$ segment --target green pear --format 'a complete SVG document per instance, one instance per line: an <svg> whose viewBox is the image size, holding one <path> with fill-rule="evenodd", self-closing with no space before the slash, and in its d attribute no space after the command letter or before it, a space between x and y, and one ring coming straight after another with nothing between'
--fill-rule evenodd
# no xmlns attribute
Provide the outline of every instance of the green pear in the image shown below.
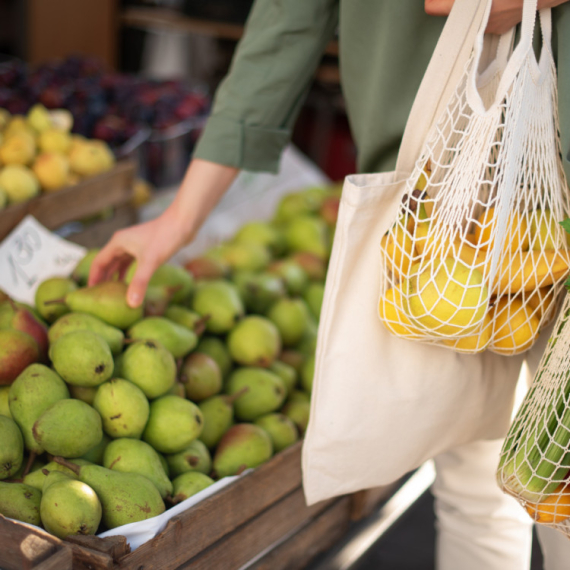
<svg viewBox="0 0 570 570"><path fill-rule="evenodd" d="M55 462L51 461L45 465L32 470L24 477L23 482L27 485L31 486L41 491L42 491L46 480L49 475L54 472L62 473L68 476L76 477L74 471Z"/></svg>
<svg viewBox="0 0 570 570"><path fill-rule="evenodd" d="M218 395L207 399L199 403L199 407L202 413L204 421L204 426L199 438L208 448L213 449L225 433L233 424L234 414L233 401L237 398L224 395Z"/></svg>
<svg viewBox="0 0 570 570"><path fill-rule="evenodd" d="M41 520L45 529L52 534L62 539L71 535L93 535L97 532L102 516L102 506L94 490L86 484L75 479L68 478L57 481L45 488L41 497L40 510Z"/></svg>
<svg viewBox="0 0 570 570"><path fill-rule="evenodd" d="M300 216L291 220L286 227L285 234L287 245L293 252L308 252L322 259L327 259L329 254L329 230L327 224L321 219L315 216Z"/></svg>
<svg viewBox="0 0 570 570"><path fill-rule="evenodd" d="M113 375L114 363L111 351L108 345L102 337L88 330L77 330L66 334L59 338L55 343L50 346L49 355L54 368L67 383L82 386L98 386L107 380Z"/></svg>
<svg viewBox="0 0 570 570"><path fill-rule="evenodd" d="M279 356L279 360L292 367L296 370L297 374L300 375L301 370L304 363L307 357L297 349L284 349Z"/></svg>
<svg viewBox="0 0 570 570"><path fill-rule="evenodd" d="M203 333L206 327L206 321L197 313L185 307L178 305L170 305L165 311L164 316L171 321L180 325L194 332L199 336Z"/></svg>
<svg viewBox="0 0 570 570"><path fill-rule="evenodd" d="M50 328L48 332L48 337L51 344L55 343L60 337L68 333L80 330L87 330L97 334L105 340L109 347L113 355L119 355L123 349L124 334L120 329L111 326L94 316L84 313L68 313L57 320Z"/></svg>
<svg viewBox="0 0 570 570"><path fill-rule="evenodd" d="M233 367L233 363L226 345L221 339L210 336L205 336L200 341L196 349L196 352L206 354L216 361L220 369L223 378L227 378Z"/></svg>
<svg viewBox="0 0 570 570"><path fill-rule="evenodd" d="M283 404L286 394L284 385L280 377L274 373L262 368L250 367L244 367L233 372L228 381L227 390L228 394L238 393L247 388L243 394L236 399L234 406L236 417L242 420L248 421L277 410Z"/></svg>
<svg viewBox="0 0 570 570"><path fill-rule="evenodd" d="M228 276L231 270L229 264L221 259L216 259L204 256L191 259L184 264L186 270L190 272L196 280L224 279Z"/></svg>
<svg viewBox="0 0 570 570"><path fill-rule="evenodd" d="M277 301L268 311L267 317L277 328L285 346L293 346L299 342L308 326L309 316L308 310L305 302L301 299L291 299L285 298Z"/></svg>
<svg viewBox="0 0 570 570"><path fill-rule="evenodd" d="M70 384L69 383L68 387L71 397L76 399L81 400L90 405L93 405L94 399L98 389L98 386L78 386Z"/></svg>
<svg viewBox="0 0 570 570"><path fill-rule="evenodd" d="M299 342L293 347L300 352L307 358L314 355L316 351L317 340L318 336L318 327L314 321L312 317L308 321L308 325L303 334Z"/></svg>
<svg viewBox="0 0 570 570"><path fill-rule="evenodd" d="M198 493L213 484L215 481L205 474L194 471L190 471L177 476L173 481L173 502L177 504Z"/></svg>
<svg viewBox="0 0 570 570"><path fill-rule="evenodd" d="M206 327L208 331L217 334L225 333L231 330L239 319L244 315L244 307L236 287L228 282L218 280L214 280L203 283L196 289L192 303L192 309L203 317L208 316Z"/></svg>
<svg viewBox="0 0 570 570"><path fill-rule="evenodd" d="M281 349L281 341L278 329L271 321L263 317L254 315L245 318L238 323L232 330L228 336L227 342L230 354L235 361L245 366L253 366L268 367L277 357Z"/></svg>
<svg viewBox="0 0 570 570"><path fill-rule="evenodd" d="M192 274L182 267L170 264L160 265L151 278L149 284L151 286L163 286L175 290L172 296L172 303L183 303L189 299L193 291L194 285ZM125 277L125 281L129 284L136 270L136 263L132 263Z"/></svg>
<svg viewBox="0 0 570 570"><path fill-rule="evenodd" d="M127 438L122 438L112 441L106 448L103 460L103 464L105 468L126 473L137 473L146 477L156 486L162 498L164 498L172 493L172 484L164 470L158 453L148 444L139 440Z"/></svg>
<svg viewBox="0 0 570 570"><path fill-rule="evenodd" d="M288 222L301 216L318 212L327 192L319 188L318 190L309 192L305 191L301 191L288 194L281 199L277 206L274 218L275 222Z"/></svg>
<svg viewBox="0 0 570 570"><path fill-rule="evenodd" d="M137 473L125 473L94 465L77 466L58 458L58 461L62 462L74 471L80 480L88 485L95 491L102 505L103 517L103 522L109 530L119 526L148 519L163 513L165 509L164 502L154 484L147 478Z"/></svg>
<svg viewBox="0 0 570 570"><path fill-rule="evenodd" d="M274 261L268 268L268 272L276 275L283 280L287 293L293 296L302 294L309 282L308 275L298 263L289 259Z"/></svg>
<svg viewBox="0 0 570 570"><path fill-rule="evenodd" d="M311 400L310 394L303 390L293 390L289 395L287 399L287 403L292 402L303 402L310 403L310 398Z"/></svg>
<svg viewBox="0 0 570 570"><path fill-rule="evenodd" d="M298 440L298 431L296 426L291 419L283 414L277 413L272 413L256 419L254 423L265 430L271 439L274 451L276 453L290 446Z"/></svg>
<svg viewBox="0 0 570 570"><path fill-rule="evenodd" d="M128 328L142 318L143 312L142 306L135 308L128 306L126 300L127 284L121 282L110 281L100 283L94 286L78 289L65 295L65 302L70 311L90 314L110 325L123 330Z"/></svg>
<svg viewBox="0 0 570 570"><path fill-rule="evenodd" d="M128 335L131 339L140 340L155 340L159 342L177 358L182 358L197 346L198 338L196 333L163 317L148 317L141 320L128 329Z"/></svg>
<svg viewBox="0 0 570 570"><path fill-rule="evenodd" d="M9 385L30 365L36 362L40 359L40 350L36 341L28 334L18 330L12 329L0 330L0 385Z"/></svg>
<svg viewBox="0 0 570 570"><path fill-rule="evenodd" d="M246 242L240 242L238 243L225 243L221 244L215 248L206 252L206 256L215 259L220 259L228 263L233 271L246 270L255 271L259 271L267 267L271 259L271 256L268 248L258 243Z"/></svg>
<svg viewBox="0 0 570 570"><path fill-rule="evenodd" d="M284 282L279 276L266 273L238 272L233 278L243 301L248 312L260 314L264 314L269 307L276 301L284 296L286 292Z"/></svg>
<svg viewBox="0 0 570 570"><path fill-rule="evenodd" d="M6 517L38 526L41 525L40 513L41 491L35 488L22 483L9 483L0 481L0 514Z"/></svg>
<svg viewBox="0 0 570 570"><path fill-rule="evenodd" d="M151 340L133 342L123 354L120 371L123 378L128 380L140 388L148 399L156 398L168 392L175 382L177 370L176 363L171 353L157 341Z"/></svg>
<svg viewBox="0 0 570 570"><path fill-rule="evenodd" d="M195 471L207 474L211 471L211 456L205 444L201 441L197 439L190 443L185 449L178 453L166 456L166 460L168 464L171 477L176 477L184 472Z"/></svg>
<svg viewBox="0 0 570 570"><path fill-rule="evenodd" d="M268 460L272 456L273 450L271 440L267 433L260 427L253 424L245 423L232 426L225 434L217 446L213 461L213 468L217 478L234 475L245 468L254 468Z"/></svg>
<svg viewBox="0 0 570 570"><path fill-rule="evenodd" d="M114 378L99 386L92 406L98 411L101 417L105 433L114 438L140 438L148 420L149 414L149 404L144 392L137 386L126 379Z"/></svg>
<svg viewBox="0 0 570 570"><path fill-rule="evenodd" d="M311 283L304 292L303 296L311 313L315 319L319 320L320 318L321 309L324 295L324 284L320 283Z"/></svg>
<svg viewBox="0 0 570 570"><path fill-rule="evenodd" d="M186 357L182 365L180 375L181 382L184 384L186 397L195 402L201 401L220 392L222 388L222 375L219 367L215 360L203 353L195 352Z"/></svg>
<svg viewBox="0 0 570 570"><path fill-rule="evenodd" d="M60 277L55 277L43 281L38 287L35 294L35 305L42 318L48 322L51 323L70 311L69 307L61 301L67 294L77 289L77 285L72 279Z"/></svg>
<svg viewBox="0 0 570 570"><path fill-rule="evenodd" d="M101 417L97 411L83 401L72 399L65 399L55 403L39 416L34 425L32 431L36 442L50 454L69 458L80 457L100 442L103 434Z"/></svg>
<svg viewBox="0 0 570 570"><path fill-rule="evenodd" d="M0 415L12 418L9 406L9 396L10 386L0 386Z"/></svg>
<svg viewBox="0 0 570 570"><path fill-rule="evenodd" d="M180 452L184 449L194 440L199 437L203 427L203 417L199 408L193 402L171 395L165 395L151 402L149 420L143 433L142 438L159 452L171 454Z"/></svg>
<svg viewBox="0 0 570 570"><path fill-rule="evenodd" d="M104 453L107 446L112 440L108 435L104 433L101 439L101 441L85 453L83 455L81 458L93 464L102 465L103 461Z"/></svg>
<svg viewBox="0 0 570 570"><path fill-rule="evenodd" d="M299 264L306 273L311 282L324 282L326 277L327 263L322 259L315 255L304 251L294 253L289 258L298 264Z"/></svg>
<svg viewBox="0 0 570 570"><path fill-rule="evenodd" d="M117 377L123 378L124 376L122 370L122 364L124 356L124 352L120 354L115 356L114 359L114 376Z"/></svg>
<svg viewBox="0 0 570 570"><path fill-rule="evenodd" d="M162 466L164 471L169 478L170 476L170 469L166 459L164 455L160 453L156 452L159 457Z"/></svg>
<svg viewBox="0 0 570 570"><path fill-rule="evenodd" d="M0 417L0 440L2 444L0 448L0 480L6 479L14 475L18 470L22 464L24 456L24 444L22 435L16 423L11 419L2 415Z"/></svg>
<svg viewBox="0 0 570 570"><path fill-rule="evenodd" d="M52 485L59 482L71 480L78 480L74 473L68 473L60 471L54 470L50 471L46 469L43 469L45 477L42 488L42 497L46 490Z"/></svg>
<svg viewBox="0 0 570 570"><path fill-rule="evenodd" d="M146 290L144 300L144 317L157 316L163 316L173 297L174 291L164 286L153 286L149 285Z"/></svg>
<svg viewBox="0 0 570 570"><path fill-rule="evenodd" d="M290 365L285 363L280 360L276 360L270 365L269 370L273 372L279 376L283 382L287 394L290 394L294 389L297 383L298 376L296 370Z"/></svg>
<svg viewBox="0 0 570 570"><path fill-rule="evenodd" d="M296 400L290 400L285 404L281 410L283 414L290 418L297 427L302 436L305 432L308 424L310 411L310 403L306 401Z"/></svg>
<svg viewBox="0 0 570 570"><path fill-rule="evenodd" d="M39 454L43 453L44 448L35 441L32 431L35 422L43 413L55 403L69 397L69 392L67 386L57 373L41 364L33 364L26 369L15 381L10 388L9 399L10 412L13 418L19 426L24 438L25 447L30 451Z"/></svg>
<svg viewBox="0 0 570 570"><path fill-rule="evenodd" d="M313 355L308 357L301 371L301 384L304 390L311 394L312 389L314 372L315 368L315 356Z"/></svg>
<svg viewBox="0 0 570 570"><path fill-rule="evenodd" d="M89 249L85 255L77 264L73 270L71 274L72 279L77 282L81 286L86 286L88 281L91 265L94 259L100 250L96 248L92 249Z"/></svg>
<svg viewBox="0 0 570 570"><path fill-rule="evenodd" d="M266 247L275 255L281 255L284 251L286 246L284 237L282 233L276 226L269 222L259 221L252 221L244 224L236 233L233 240L238 243L254 243Z"/></svg>

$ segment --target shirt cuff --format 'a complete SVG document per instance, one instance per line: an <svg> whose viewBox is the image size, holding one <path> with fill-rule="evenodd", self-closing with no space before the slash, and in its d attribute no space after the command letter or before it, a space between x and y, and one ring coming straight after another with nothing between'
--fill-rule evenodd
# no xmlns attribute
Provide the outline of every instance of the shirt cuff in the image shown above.
<svg viewBox="0 0 570 570"><path fill-rule="evenodd" d="M277 173L282 151L289 142L291 137L291 129L272 129L260 127L248 126L234 120L219 116L211 116L208 120L193 153L193 157L250 171L260 171Z"/></svg>

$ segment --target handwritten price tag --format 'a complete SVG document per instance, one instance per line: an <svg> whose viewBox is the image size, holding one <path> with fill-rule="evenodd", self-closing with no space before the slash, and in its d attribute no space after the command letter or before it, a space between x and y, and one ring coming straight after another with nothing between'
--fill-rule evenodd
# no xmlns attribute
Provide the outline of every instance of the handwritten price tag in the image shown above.
<svg viewBox="0 0 570 570"><path fill-rule="evenodd" d="M0 245L0 289L4 291L15 300L26 303L33 304L36 290L39 284L46 279L56 276L68 276L74 268L77 263L85 254L87 250L83 247L64 240L49 231L31 216L27 216L4 240Z"/></svg>

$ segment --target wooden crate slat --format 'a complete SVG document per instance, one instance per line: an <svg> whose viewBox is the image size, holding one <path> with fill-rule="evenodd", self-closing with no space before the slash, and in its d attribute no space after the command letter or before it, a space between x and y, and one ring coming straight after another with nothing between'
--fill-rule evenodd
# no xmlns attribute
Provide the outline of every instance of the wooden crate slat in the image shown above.
<svg viewBox="0 0 570 570"><path fill-rule="evenodd" d="M48 229L54 229L67 222L91 216L109 207L113 207L125 204L131 200L134 194L133 185L133 180L135 173L135 162L131 160L124 160L119 162L109 171L83 181L73 186L51 193L46 193L20 204L13 205L0 212L0 239L2 239L28 214L32 215Z"/></svg>
<svg viewBox="0 0 570 570"><path fill-rule="evenodd" d="M214 543L301 485L301 441L289 448L277 454L269 461L212 496L199 503L187 511L174 517L160 534L120 560L121 567L135 570L154 560L160 561L162 570L172 568L178 554L184 554L184 561L189 560ZM180 541L187 542L182 549Z"/></svg>
<svg viewBox="0 0 570 570"><path fill-rule="evenodd" d="M66 547L58 551L53 555L36 566L33 567L33 570L72 570L72 553L70 548Z"/></svg>
<svg viewBox="0 0 570 570"><path fill-rule="evenodd" d="M219 541L185 564L181 564L178 570L211 570L215 569L236 570L284 536L307 520L312 518L324 510L335 500L320 502L307 508L301 487L262 513Z"/></svg>
<svg viewBox="0 0 570 570"><path fill-rule="evenodd" d="M66 541L79 546L88 548L105 554L111 557L115 560L129 553L130 552L130 548L124 536L111 536L104 539L101 539L95 536L85 536L80 535L76 536L70 536L65 539Z"/></svg>
<svg viewBox="0 0 570 570"><path fill-rule="evenodd" d="M341 539L347 531L349 526L349 514L351 502L349 497L344 497L335 502L288 539L266 554L250 566L247 570L300 570L306 567L309 562L319 554L329 549Z"/></svg>
<svg viewBox="0 0 570 570"><path fill-rule="evenodd" d="M62 541L46 532L38 529L34 529L6 518L0 514L0 569L5 570L21 570L25 568L34 568L58 551L66 548Z"/></svg>
<svg viewBox="0 0 570 570"><path fill-rule="evenodd" d="M111 556L102 552L76 544L69 543L73 558L73 570L115 570L116 568L115 562Z"/></svg>

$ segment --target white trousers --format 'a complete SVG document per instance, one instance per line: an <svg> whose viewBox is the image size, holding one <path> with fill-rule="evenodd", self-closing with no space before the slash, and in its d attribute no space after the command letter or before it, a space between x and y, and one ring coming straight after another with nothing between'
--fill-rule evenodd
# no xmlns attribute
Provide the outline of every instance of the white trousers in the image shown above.
<svg viewBox="0 0 570 570"><path fill-rule="evenodd" d="M481 441L459 447L435 457L436 478L432 487L435 503L437 537L436 548L436 570L528 570L530 566L532 535L532 521L521 506L512 498L501 491L496 482L495 473L503 440ZM570 540L559 532L548 527L537 525L537 531L544 559L544 570L568 570L570 566Z"/></svg>

